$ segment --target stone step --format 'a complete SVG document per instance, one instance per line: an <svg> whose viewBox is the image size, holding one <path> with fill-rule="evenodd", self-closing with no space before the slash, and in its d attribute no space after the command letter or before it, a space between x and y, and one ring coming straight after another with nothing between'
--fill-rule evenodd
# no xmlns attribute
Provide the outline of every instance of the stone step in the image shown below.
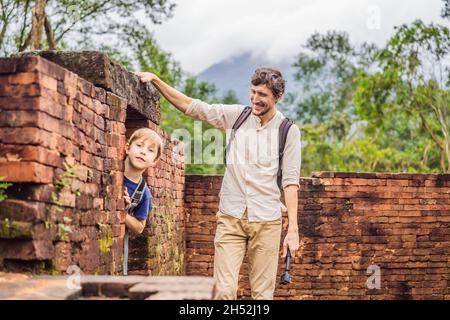
<svg viewBox="0 0 450 320"><path fill-rule="evenodd" d="M102 299L165 300L210 300L215 298L215 282L211 277L187 276L81 276L77 283L75 276L31 276L13 273L0 273L0 300L59 300L78 299L87 300Z"/></svg>

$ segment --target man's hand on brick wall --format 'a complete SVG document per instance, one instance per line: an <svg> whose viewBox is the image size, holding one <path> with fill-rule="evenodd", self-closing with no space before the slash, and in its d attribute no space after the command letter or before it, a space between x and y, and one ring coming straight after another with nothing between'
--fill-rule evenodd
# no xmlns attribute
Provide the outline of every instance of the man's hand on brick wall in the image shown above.
<svg viewBox="0 0 450 320"><path fill-rule="evenodd" d="M157 78L158 77L154 74L150 72L134 72L134 74L138 76L142 82L151 82Z"/></svg>

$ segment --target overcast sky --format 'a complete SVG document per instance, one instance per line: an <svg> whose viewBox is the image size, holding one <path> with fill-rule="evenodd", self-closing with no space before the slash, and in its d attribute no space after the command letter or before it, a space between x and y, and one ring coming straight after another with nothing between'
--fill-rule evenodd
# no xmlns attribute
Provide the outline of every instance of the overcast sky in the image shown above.
<svg viewBox="0 0 450 320"><path fill-rule="evenodd" d="M176 0L177 6L174 12L174 17L158 26L150 26L159 44L163 49L172 53L174 58L181 63L183 69L196 75L215 63L249 51L255 55L263 55L275 63L285 59L291 59L297 54L307 38L315 31L322 32L332 29L348 31L352 41L370 41L381 45L393 32L393 27L419 18L427 22L433 21L443 24L449 24L439 17L443 5L441 0L304 0Z"/></svg>

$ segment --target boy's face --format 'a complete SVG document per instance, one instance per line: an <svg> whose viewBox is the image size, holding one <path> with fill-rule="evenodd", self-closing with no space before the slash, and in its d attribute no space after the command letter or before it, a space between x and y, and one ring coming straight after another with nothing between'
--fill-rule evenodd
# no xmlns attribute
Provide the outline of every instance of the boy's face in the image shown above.
<svg viewBox="0 0 450 320"><path fill-rule="evenodd" d="M137 169L145 169L149 167L154 165L155 159L157 155L157 145L153 144L147 139L142 138L133 141L127 148L127 153L130 163Z"/></svg>

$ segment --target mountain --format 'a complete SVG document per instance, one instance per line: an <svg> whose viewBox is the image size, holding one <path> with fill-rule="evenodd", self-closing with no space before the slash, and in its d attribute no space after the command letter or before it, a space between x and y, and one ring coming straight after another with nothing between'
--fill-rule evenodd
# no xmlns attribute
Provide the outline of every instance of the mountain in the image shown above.
<svg viewBox="0 0 450 320"><path fill-rule="evenodd" d="M292 61L284 61L280 63L275 63L263 58L254 57L249 53L240 55L230 58L213 65L202 72L197 76L199 80L203 80L215 84L218 90L218 95L221 96L228 90L234 90L240 102L245 105L249 104L250 86L250 79L255 69L262 66L269 67L274 67L280 70L286 80L286 92L288 92L294 88L293 81L293 77L294 69L291 67Z"/></svg>

